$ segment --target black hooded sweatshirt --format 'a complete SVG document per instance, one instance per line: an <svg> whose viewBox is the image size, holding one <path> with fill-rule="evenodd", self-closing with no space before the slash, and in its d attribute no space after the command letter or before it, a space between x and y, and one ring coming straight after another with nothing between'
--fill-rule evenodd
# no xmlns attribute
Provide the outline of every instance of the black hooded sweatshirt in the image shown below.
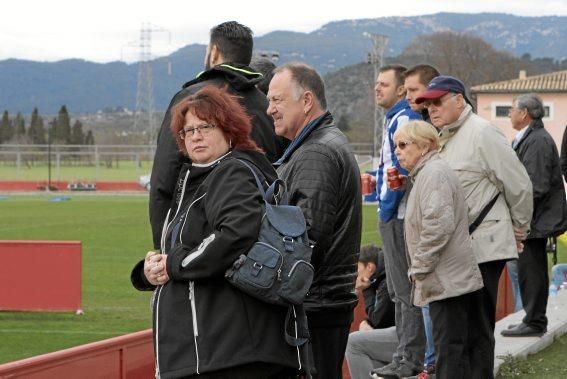
<svg viewBox="0 0 567 379"><path fill-rule="evenodd" d="M256 84L261 81L262 76L246 66L232 63L226 63L214 67L201 73L195 79L184 84L182 89L172 98L163 120L158 136L150 182L150 193L149 212L154 248L159 250L161 233L166 214L172 203L173 195L181 167L185 163L189 163L189 159L181 154L176 144L175 138L170 131L171 115L172 108L183 99L195 93L207 85L214 85L220 87L226 87L230 93L238 95L240 102L252 118L252 129L251 136L258 146L263 149L269 161L274 162L280 157L285 147L284 139L276 136L274 130L273 121L267 114L268 102L266 96L256 88Z"/></svg>

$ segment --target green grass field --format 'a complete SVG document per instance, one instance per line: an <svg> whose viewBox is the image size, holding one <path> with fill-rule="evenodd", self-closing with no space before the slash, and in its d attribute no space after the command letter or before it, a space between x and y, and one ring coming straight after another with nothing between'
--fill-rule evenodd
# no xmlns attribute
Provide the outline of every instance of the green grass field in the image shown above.
<svg viewBox="0 0 567 379"><path fill-rule="evenodd" d="M107 166L105 162L101 161L99 167L91 166L61 166L58 170L54 162L52 163L51 176L53 181L132 181L137 182L139 176L147 174L151 171L152 165L152 161L141 161L139 166L134 161L126 160L118 162L113 160L112 166ZM47 164L39 164L29 167L22 164L19 170L13 165L0 164L0 176L1 180L20 180L47 181L48 177L48 168Z"/></svg>
<svg viewBox="0 0 567 379"><path fill-rule="evenodd" d="M115 196L111 197L73 196L71 201L58 203L48 202L46 197L14 196L0 202L0 239L81 240L83 245L83 266L82 293L84 316L64 313L0 312L0 362L5 362L95 341L144 329L151 326L149 300L150 294L137 292L130 284L129 273L135 262L143 257L151 244L147 213L147 196L129 197ZM22 268L22 280L33 280L25 276L25 268ZM14 283L3 283L8 286Z"/></svg>

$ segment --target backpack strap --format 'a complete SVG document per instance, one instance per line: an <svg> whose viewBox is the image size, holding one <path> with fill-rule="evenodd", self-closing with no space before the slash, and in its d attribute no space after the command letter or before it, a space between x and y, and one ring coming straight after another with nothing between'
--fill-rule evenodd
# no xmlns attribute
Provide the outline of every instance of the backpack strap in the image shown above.
<svg viewBox="0 0 567 379"><path fill-rule="evenodd" d="M282 179L278 178L272 183L266 191L266 199L270 204L285 205L289 205L289 198L286 185Z"/></svg>
<svg viewBox="0 0 567 379"><path fill-rule="evenodd" d="M311 379L312 377L311 373L313 366L310 351L308 323L306 313L303 304L299 305L290 305L287 312L285 321L284 336L287 343L291 346L298 348L301 361L301 365L307 379ZM293 330L293 334L289 332Z"/></svg>
<svg viewBox="0 0 567 379"><path fill-rule="evenodd" d="M289 204L289 198L285 182L279 178L274 181L268 188L266 191L264 189L258 176L253 168L245 161L240 159L235 159L250 169L256 181L259 190L265 202L270 204L287 205Z"/></svg>
<svg viewBox="0 0 567 379"><path fill-rule="evenodd" d="M247 167L252 173L255 179L258 188L264 200L266 199L266 191L265 191L260 179L253 168L246 162L245 161L240 159L235 159Z"/></svg>
<svg viewBox="0 0 567 379"><path fill-rule="evenodd" d="M303 304L299 305L289 305L285 321L285 334L284 336L287 343L291 346L300 347L307 343L309 339L309 333L306 313Z"/></svg>

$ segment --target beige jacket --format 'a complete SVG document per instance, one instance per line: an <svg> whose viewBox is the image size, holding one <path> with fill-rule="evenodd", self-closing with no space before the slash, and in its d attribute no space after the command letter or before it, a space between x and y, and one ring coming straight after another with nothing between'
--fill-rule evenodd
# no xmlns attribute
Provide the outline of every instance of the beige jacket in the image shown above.
<svg viewBox="0 0 567 379"><path fill-rule="evenodd" d="M413 280L412 301L415 306L423 306L433 301L459 296L475 291L483 287L482 276L475 258L468 230L468 211L463 190L456 175L449 165L439 157L438 153L434 151L424 155L410 173L413 183L413 187L408 198L404 228L410 264L409 275Z"/></svg>
<svg viewBox="0 0 567 379"><path fill-rule="evenodd" d="M528 231L533 211L532 183L524 167L500 130L484 119L473 113L471 108L468 104L460 117L456 122L443 128L440 134L440 155L455 171L464 190L469 210L468 218L470 223L474 222L481 211L498 192L502 193L496 202L472 236L473 247L478 263L504 259L517 258L517 249L513 229L514 225Z"/></svg>

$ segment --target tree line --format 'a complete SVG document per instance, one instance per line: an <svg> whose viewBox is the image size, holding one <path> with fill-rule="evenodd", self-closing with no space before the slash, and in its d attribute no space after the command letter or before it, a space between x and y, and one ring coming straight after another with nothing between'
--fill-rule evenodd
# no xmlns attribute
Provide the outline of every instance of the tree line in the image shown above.
<svg viewBox="0 0 567 379"><path fill-rule="evenodd" d="M71 127L71 120L68 110L64 104L60 109L57 116L46 122L39 112L36 106L32 112L29 125L26 127L26 120L22 114L18 112L15 117L11 118L7 110L4 111L0 122L0 144L44 144L91 145L95 143L92 131L90 130L85 133L81 121L77 119Z"/></svg>

